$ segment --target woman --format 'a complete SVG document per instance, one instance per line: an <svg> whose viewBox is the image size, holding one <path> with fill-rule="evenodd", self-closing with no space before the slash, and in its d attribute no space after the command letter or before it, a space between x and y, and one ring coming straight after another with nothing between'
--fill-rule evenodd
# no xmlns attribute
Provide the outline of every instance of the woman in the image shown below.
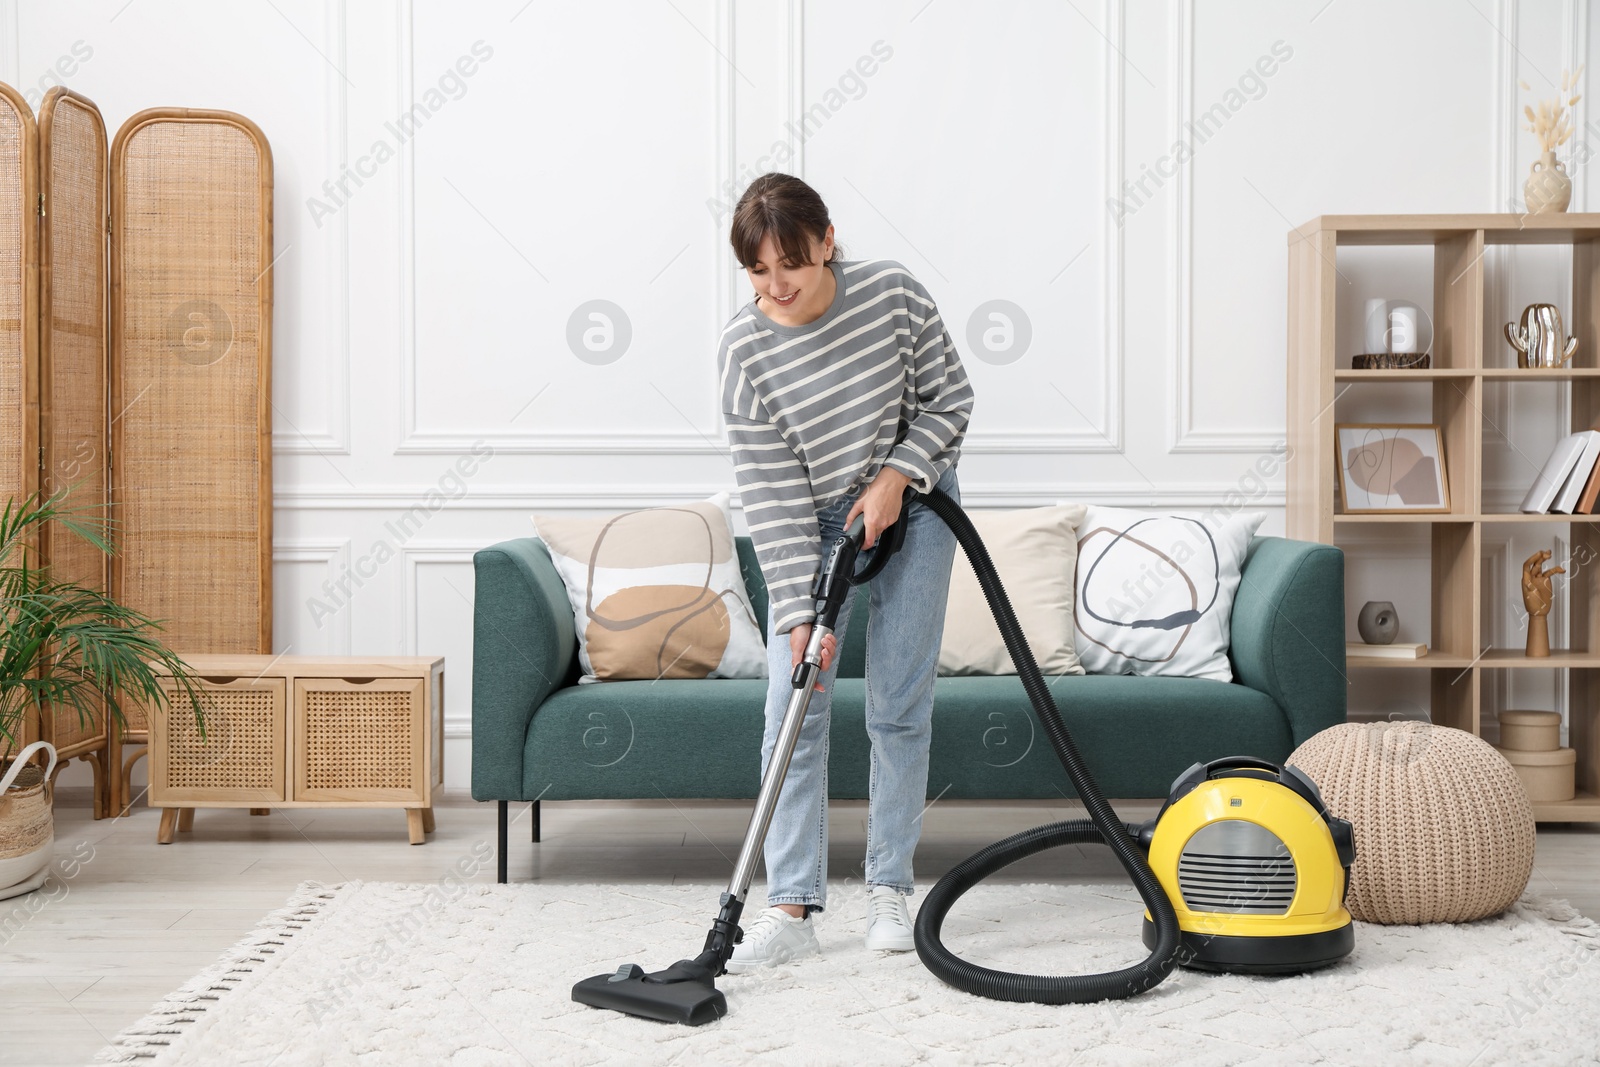
<svg viewBox="0 0 1600 1067"><path fill-rule="evenodd" d="M756 294L727 324L718 347L721 394L743 509L769 592L769 686L761 767L765 774L815 615L810 591L826 545L862 514L866 530L858 568L870 562L878 537L899 518L906 485L924 493L936 486L959 502L956 467L974 399L967 377L931 295L903 266L891 260L843 261L824 202L805 182L785 174L766 174L752 182L735 209L730 240ZM933 511L916 501L907 506L905 543L870 584L866 718L871 750L865 881L869 887L868 948L903 951L914 947L906 898L913 890L912 860L925 804L933 692L955 537ZM748 926L727 967L736 974L819 952L811 915L824 910L826 894L828 725L837 648L849 624L849 602L823 646L822 669L765 842L768 906Z"/></svg>

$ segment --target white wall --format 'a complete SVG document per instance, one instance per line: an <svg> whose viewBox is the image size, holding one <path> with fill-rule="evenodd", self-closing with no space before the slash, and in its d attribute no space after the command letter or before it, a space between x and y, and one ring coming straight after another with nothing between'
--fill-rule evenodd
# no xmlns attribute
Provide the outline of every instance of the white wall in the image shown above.
<svg viewBox="0 0 1600 1067"><path fill-rule="evenodd" d="M726 245L727 205L754 173L786 168L820 188L851 256L901 258L929 285L956 331L978 398L961 469L969 507L1027 507L1071 497L1139 506L1250 505L1269 512L1264 532L1282 532L1287 230L1323 213L1515 210L1535 142L1517 127L1524 78L1549 97L1561 70L1595 58L1585 3L1575 0L1147 0L850 2L846 0L491 0L274 0L273 4L161 0L0 1L0 77L36 97L57 79L96 100L113 130L136 111L156 104L237 109L270 138L276 167L275 540L276 650L298 653L436 653L448 656L449 785L467 787L473 550L526 532L532 510L610 511L694 499L734 485L714 401L715 335L746 292ZM1492 417L1518 443L1489 468L1511 493L1530 476L1516 452L1543 458L1561 418L1560 398L1526 389L1493 397ZM1494 329L1534 298L1567 303L1564 266L1536 248L1495 263ZM567 343L569 319L593 299L621 307L632 339L611 361L578 359ZM1415 582L1415 550L1386 544L1350 560L1350 605ZM1350 257L1350 292L1429 291L1427 265ZM971 343L996 299L1021 307L1032 339L1024 351L985 352ZM385 526L436 489L453 497L467 490L409 535ZM1426 639L1426 601L1424 588L1396 594L1411 637ZM1574 162L1574 211L1591 203L1592 167ZM353 566L366 573L348 597L323 592ZM478 444L493 455L464 478L451 471ZM1575 138L1586 157L1600 142L1600 122ZM400 121L420 103L426 120L408 134ZM1500 549L1511 578L1525 545ZM1203 139L1188 124L1215 116Z"/></svg>

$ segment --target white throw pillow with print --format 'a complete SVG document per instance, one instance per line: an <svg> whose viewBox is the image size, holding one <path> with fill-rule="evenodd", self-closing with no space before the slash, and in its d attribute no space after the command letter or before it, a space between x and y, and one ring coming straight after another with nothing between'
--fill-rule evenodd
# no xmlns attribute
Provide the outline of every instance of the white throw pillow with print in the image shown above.
<svg viewBox="0 0 1600 1067"><path fill-rule="evenodd" d="M1092 673L1199 677L1232 682L1229 658L1231 612L1248 546L1265 517L1260 511L1217 517L1188 513L1153 513L1091 505L1079 529L1074 617L1078 637L1075 648L1085 669Z"/></svg>

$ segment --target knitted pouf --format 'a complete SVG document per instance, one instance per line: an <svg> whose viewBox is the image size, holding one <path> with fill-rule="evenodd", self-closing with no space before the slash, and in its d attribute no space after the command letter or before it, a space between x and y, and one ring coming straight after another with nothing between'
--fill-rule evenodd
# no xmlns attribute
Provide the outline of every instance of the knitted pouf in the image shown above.
<svg viewBox="0 0 1600 1067"><path fill-rule="evenodd" d="M1331 812L1352 822L1357 850L1346 904L1354 919L1378 923L1466 922L1498 914L1518 899L1531 878L1536 832L1530 801L1514 769L1490 744L1465 731L1414 721L1340 725L1322 731L1297 748L1288 759L1316 782Z"/></svg>

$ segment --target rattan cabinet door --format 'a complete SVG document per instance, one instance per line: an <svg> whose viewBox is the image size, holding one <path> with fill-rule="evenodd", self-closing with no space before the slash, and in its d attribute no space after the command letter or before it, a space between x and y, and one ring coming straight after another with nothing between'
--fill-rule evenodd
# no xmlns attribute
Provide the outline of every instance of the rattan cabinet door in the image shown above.
<svg viewBox="0 0 1600 1067"><path fill-rule="evenodd" d="M204 738L186 698L174 683L162 682L171 706L151 715L150 770L151 806L178 806L225 803L285 801L286 680L280 677L200 680L205 726Z"/></svg>
<svg viewBox="0 0 1600 1067"><path fill-rule="evenodd" d="M291 801L390 802L427 802L426 678L375 678L371 679L295 678L294 683Z"/></svg>

